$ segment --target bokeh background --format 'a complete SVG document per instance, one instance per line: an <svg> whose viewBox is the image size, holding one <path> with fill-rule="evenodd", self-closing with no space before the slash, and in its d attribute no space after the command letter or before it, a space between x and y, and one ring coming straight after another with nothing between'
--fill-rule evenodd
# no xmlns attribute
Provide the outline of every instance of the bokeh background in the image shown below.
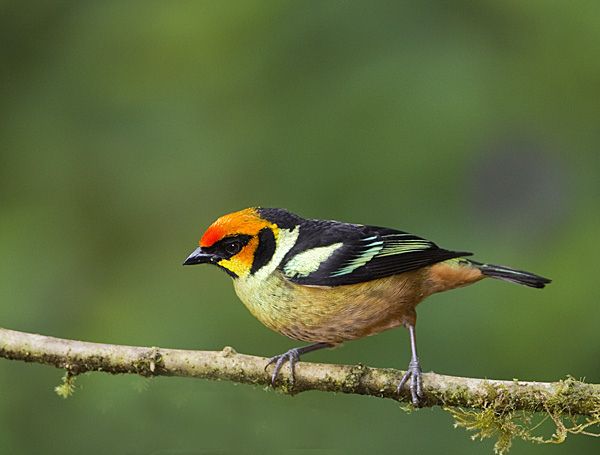
<svg viewBox="0 0 600 455"><path fill-rule="evenodd" d="M219 349L228 344L242 352L270 356L297 344L261 326L235 297L229 278L214 267L180 267L207 225L221 214L252 205L284 207L306 216L392 226L428 237L449 248L475 251L478 259L528 269L556 280L543 292L493 281L431 298L419 308L419 344L424 370L456 375L510 379L557 380L568 375L600 382L598 259L600 223L600 2L490 1L316 2L267 1L211 2L1 2L0 11L0 315L3 327L89 341L195 349ZM472 442L463 430L453 430L451 416L436 408L405 415L393 401L310 392L292 398L254 387L177 378L148 379L90 374L79 379L76 394L66 401L53 394L62 372L51 368L0 360L0 453L115 453L138 454L255 453L491 453L492 442ZM407 333L396 330L309 356L306 360L404 368L409 356ZM559 447L515 443L514 453L590 454L598 450L598 440L575 436Z"/></svg>

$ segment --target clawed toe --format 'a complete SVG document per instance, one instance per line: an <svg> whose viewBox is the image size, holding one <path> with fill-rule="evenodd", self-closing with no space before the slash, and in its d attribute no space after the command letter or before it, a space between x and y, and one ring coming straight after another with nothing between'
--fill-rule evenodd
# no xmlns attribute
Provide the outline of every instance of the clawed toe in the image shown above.
<svg viewBox="0 0 600 455"><path fill-rule="evenodd" d="M418 361L411 361L397 388L397 392L400 393L403 387L408 381L410 378L409 387L413 406L420 407L422 399L424 398L422 382L422 372Z"/></svg>
<svg viewBox="0 0 600 455"><path fill-rule="evenodd" d="M300 356L306 353L333 346L332 344L325 342L319 342L310 345L291 349L283 354L271 357L265 366L265 372L269 365L275 364L273 372L271 376L271 385L275 386L276 379L286 361L289 362L290 368L290 382L293 387L295 380L295 367L300 358Z"/></svg>
<svg viewBox="0 0 600 455"><path fill-rule="evenodd" d="M265 366L265 372L270 365L275 364L273 372L271 376L271 385L274 387L278 376L283 366L287 362L285 361L289 362L290 370L290 383L293 385L295 381L295 366L299 358L299 354L297 349L291 349L283 354L271 357Z"/></svg>

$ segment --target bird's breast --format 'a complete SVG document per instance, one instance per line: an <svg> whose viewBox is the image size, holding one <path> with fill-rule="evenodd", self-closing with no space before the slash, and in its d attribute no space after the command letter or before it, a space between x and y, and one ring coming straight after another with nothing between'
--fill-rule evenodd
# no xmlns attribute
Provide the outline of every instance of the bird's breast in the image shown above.
<svg viewBox="0 0 600 455"><path fill-rule="evenodd" d="M278 270L267 277L259 280L251 276L233 280L236 293L253 315L269 328L292 338L305 341L338 343L374 334L405 323L414 323L414 308L425 296L422 288L425 278L424 272L418 270L358 284L327 287L298 285L287 280Z"/></svg>

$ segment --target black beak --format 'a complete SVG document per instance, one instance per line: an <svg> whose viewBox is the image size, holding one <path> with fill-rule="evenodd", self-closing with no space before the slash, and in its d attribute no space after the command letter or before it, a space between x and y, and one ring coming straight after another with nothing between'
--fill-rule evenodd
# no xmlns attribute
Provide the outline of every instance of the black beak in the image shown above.
<svg viewBox="0 0 600 455"><path fill-rule="evenodd" d="M199 247L191 253L183 263L183 265L190 265L208 263L212 262L213 255L203 252L201 248Z"/></svg>

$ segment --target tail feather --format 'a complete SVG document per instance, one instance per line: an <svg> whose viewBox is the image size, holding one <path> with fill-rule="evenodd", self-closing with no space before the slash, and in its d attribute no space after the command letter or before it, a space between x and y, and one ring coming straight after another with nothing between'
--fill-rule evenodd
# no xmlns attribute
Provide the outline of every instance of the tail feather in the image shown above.
<svg viewBox="0 0 600 455"><path fill-rule="evenodd" d="M470 260L469 261L472 265L476 267L485 275L494 278L536 288L544 288L546 284L549 284L552 280L529 272L512 269L507 267L489 264L485 264Z"/></svg>

